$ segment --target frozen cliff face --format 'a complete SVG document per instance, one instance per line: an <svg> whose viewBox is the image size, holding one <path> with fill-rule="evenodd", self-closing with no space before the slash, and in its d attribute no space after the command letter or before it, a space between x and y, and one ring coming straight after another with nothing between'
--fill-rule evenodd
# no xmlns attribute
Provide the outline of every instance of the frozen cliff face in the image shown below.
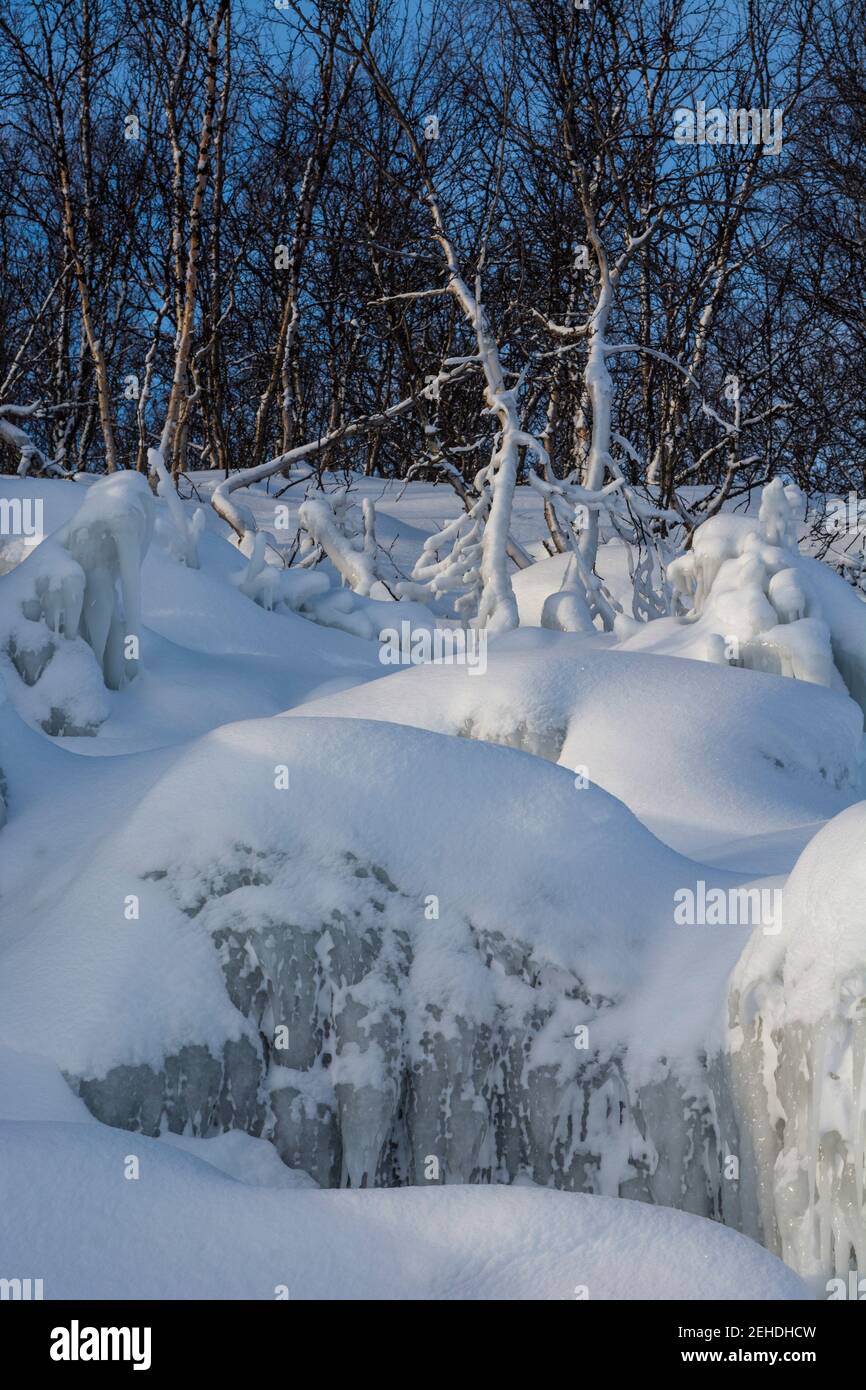
<svg viewBox="0 0 866 1390"><path fill-rule="evenodd" d="M109 713L105 690L119 690L135 676L139 666L141 631L140 568L151 536L152 498L143 476L133 473L118 473L91 486L76 514L0 580L0 670L15 706L27 721L53 735L93 734Z"/></svg>
<svg viewBox="0 0 866 1390"><path fill-rule="evenodd" d="M755 936L733 976L730 993L732 1070L737 1105L757 1180L748 1218L772 1250L823 1287L834 1276L846 1276L850 1267L866 1274L866 1211L864 1207L864 1161L866 1157L866 803L862 802L833 819L804 850L783 891L783 929L776 938Z"/></svg>

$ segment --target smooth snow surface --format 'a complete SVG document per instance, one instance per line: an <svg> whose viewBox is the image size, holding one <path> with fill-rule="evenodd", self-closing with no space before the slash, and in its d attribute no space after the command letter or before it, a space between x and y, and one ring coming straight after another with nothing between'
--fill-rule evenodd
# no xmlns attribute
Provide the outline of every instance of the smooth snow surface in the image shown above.
<svg viewBox="0 0 866 1390"><path fill-rule="evenodd" d="M757 1244L721 1226L682 1213L631 1202L553 1192L529 1187L438 1187L356 1192L272 1191L241 1182L161 1142L91 1124L0 1122L0 1205L3 1211L3 1268L37 1272L44 1281L44 1298L134 1299L516 1299L527 1300L713 1298L784 1300L808 1298L803 1282ZM139 1159L139 1178L125 1179L125 1164L131 1153Z"/></svg>
<svg viewBox="0 0 866 1390"><path fill-rule="evenodd" d="M658 836L681 851L747 872L784 872L821 821L860 798L862 715L850 698L803 682L784 682L763 673L611 649L605 638L524 630L489 642L485 677L473 676L465 666L431 664L406 669L362 687L307 703L292 714L360 716L519 747L584 775L622 800ZM640 690L640 719L634 715L635 690ZM708 721L696 717L696 711L712 711Z"/></svg>

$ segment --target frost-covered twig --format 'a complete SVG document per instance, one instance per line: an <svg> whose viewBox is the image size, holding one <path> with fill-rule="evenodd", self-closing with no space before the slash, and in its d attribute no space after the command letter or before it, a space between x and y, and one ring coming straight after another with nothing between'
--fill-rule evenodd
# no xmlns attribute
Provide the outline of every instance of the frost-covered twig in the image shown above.
<svg viewBox="0 0 866 1390"><path fill-rule="evenodd" d="M62 477L71 477L70 471L57 459L51 460L35 445L26 432L13 422L10 417L23 418L31 418L40 414L42 409L37 405L25 406L10 404L0 406L0 439L9 444L19 452L20 460L17 472L20 477L26 476L33 462L37 462L41 472Z"/></svg>
<svg viewBox="0 0 866 1390"><path fill-rule="evenodd" d="M363 597L368 597L374 586L381 580L376 567L377 548L375 536L375 509L370 499L364 499L362 506L364 529L363 541L360 548L347 533L345 522L341 525L340 512L344 515L347 498L343 491L332 498L325 494L308 498L301 504L298 514L299 528L306 533L313 544L321 548L334 565L349 588Z"/></svg>
<svg viewBox="0 0 866 1390"><path fill-rule="evenodd" d="M410 411L421 393L416 392L382 411L358 418L276 456L255 467L239 471L223 481L215 488L210 503L219 516L227 522L243 544L249 540L250 546L258 528L250 510L232 499L234 492L250 486L328 449L337 443L352 438L368 429L374 429L401 417ZM465 378L475 364L462 363L449 372L439 374L440 384L452 384Z"/></svg>
<svg viewBox="0 0 866 1390"><path fill-rule="evenodd" d="M468 571L469 583L480 582L478 611L473 623L495 630L517 627L519 618L508 569L508 542L520 452L524 448L543 469L547 463L547 453L538 438L521 428L516 402L517 387L508 388L497 344L482 303L481 276L484 243L492 216L495 197L487 211L486 226L473 291L464 277L453 241L448 233L438 193L426 157L412 123L381 70L368 39L356 23L357 51L373 84L404 133L423 184L424 198L430 214L433 237L442 252L447 273L446 290L455 298L475 338L478 360L484 373L486 412L496 417L500 429L489 464L479 475L480 491L489 490L489 504L475 510L470 529L474 538L482 527L479 562Z"/></svg>

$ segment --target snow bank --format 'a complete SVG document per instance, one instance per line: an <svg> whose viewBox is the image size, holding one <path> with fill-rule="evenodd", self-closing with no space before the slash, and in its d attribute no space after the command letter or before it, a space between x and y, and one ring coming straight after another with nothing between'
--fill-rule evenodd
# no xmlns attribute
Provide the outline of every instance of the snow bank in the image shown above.
<svg viewBox="0 0 866 1390"><path fill-rule="evenodd" d="M838 681L855 694L864 610L835 604L835 577L790 549L783 518L764 511L765 534L720 562L708 593L727 563L777 548L788 560L759 583L793 660L811 661L815 622L828 626L835 687L620 648L613 637L528 630L490 641L485 678L460 666L428 666L386 676L369 641L320 625L330 621L368 639L403 615L401 604L336 588L316 569L277 579L206 528L191 551L147 551L140 621L132 554L143 557L152 500L133 480L87 485L35 481L55 534L0 579L0 611L19 644L0 658L15 701L0 708L0 757L8 819L1 832L0 1043L51 1056L0 1070L0 1115L20 1122L4 1128L15 1198L0 1204L7 1229L75 1289L118 1287L272 1297L277 1282L352 1297L358 1268L369 1293L369 1250L384 1250L373 1287L428 1296L573 1296L675 1288L690 1297L748 1289L753 1254L770 1290L779 1268L740 1242L718 1249L719 1285L707 1283L709 1241L736 1236L620 1200L609 1219L606 1194L718 1218L769 1242L810 1274L844 1265L852 1244L862 1269L862 923L843 884L864 896L850 863L863 825L844 810L857 795L862 717ZM744 871L780 871L826 817L837 816L785 889L782 935L748 938L748 927L678 928L671 909L681 889L742 886ZM116 637L141 626L143 671L120 699L114 693ZM698 1232L701 1267L671 1235L668 1220ZM40 728L99 735L57 745L21 721L16 708ZM693 636L695 623L653 622L639 634ZM144 1157L140 1183L122 1180L122 1156ZM288 717L231 724L242 715L272 713L308 699ZM316 1192L322 1186L396 1186L394 1192ZM674 849L738 868L738 877L682 857ZM50 1265L51 1225L62 1234L63 1266ZM598 1265L572 1276L573 1260L598 1250ZM77 1190L99 1239L86 1245ZM536 1232L543 1260L520 1263ZM386 512L382 532L407 535ZM190 747L177 741L221 725ZM673 1267L688 1285L662 1283ZM93 1116L135 1134L109 1133Z"/></svg>
<svg viewBox="0 0 866 1390"><path fill-rule="evenodd" d="M786 870L818 822L837 813L859 796L862 717L852 700L805 683L781 682L759 673L610 648L608 638L527 630L499 638L488 645L486 674L471 674L466 666L434 664L410 668L375 682L304 705L299 714L373 718L518 747L582 773L627 804L651 830L681 852L714 859L747 872Z"/></svg>
<svg viewBox="0 0 866 1390"><path fill-rule="evenodd" d="M866 1211L864 1207L864 1163L866 1159L866 802L860 802L835 818L817 834L800 857L783 891L783 931L773 939L756 934L739 964L731 982L731 1042L735 1082L760 1180L754 1199L753 1227L789 1264L823 1282L850 1269L866 1270Z"/></svg>
<svg viewBox="0 0 866 1390"><path fill-rule="evenodd" d="M44 530L54 532L43 544L19 554L15 544L0 546L0 630L5 613L13 626L20 622L35 651L56 649L34 685L27 686L0 645L0 677L4 675L16 709L35 727L63 733L69 747L94 756L138 751L193 738L221 723L245 717L270 715L315 693L342 688L382 673L374 644L308 622L283 604L275 614L240 592L236 583L246 573L236 548L210 529L197 537L199 568L178 563L177 555L157 543L148 547L141 572L140 664L137 677L119 693L108 688L91 648L82 636L68 641L51 632L43 622L26 623L11 596L18 592L27 597L43 567L55 577L63 564L81 588L81 576L68 553L53 548L58 534L73 524L92 493L98 501L104 480L70 482L38 479L2 479L0 491L21 503L23 493L44 509ZM288 572L268 566L276 574L294 574L292 594L331 591L327 575L306 571ZM158 522L166 504L146 493L144 506L151 505ZM118 582L117 603L122 609L123 595ZM1 573L7 560L12 570Z"/></svg>
<svg viewBox="0 0 866 1390"><path fill-rule="evenodd" d="M280 1191L241 1182L159 1141L117 1133L98 1124L0 1122L0 1239L6 1276L42 1278L45 1299L482 1300L726 1299L801 1300L810 1296L801 1281L761 1247L725 1228L693 1216L634 1203L552 1192L530 1187L440 1187L354 1192ZM137 1180L125 1179L130 1154L140 1162Z"/></svg>
<svg viewBox="0 0 866 1390"><path fill-rule="evenodd" d="M95 1115L125 1128L208 1137L232 1128L272 1139L283 1160L329 1186L421 1182L431 1154L448 1183L529 1176L544 1184L664 1202L674 1190L691 1211L721 1214L721 1110L706 1063L724 1038L723 983L743 945L746 929L682 935L673 918L674 894L697 875L728 884L662 846L616 801L598 788L577 788L571 774L522 753L381 724L318 718L268 720L224 727L187 749L112 763L81 784L90 808L84 852L45 867L34 893L31 844L37 810L22 809L0 840L12 932L4 939L0 975L0 1041L31 1051L49 1050ZM74 796L57 813L78 823ZM132 808L118 824L117 805Z"/></svg>

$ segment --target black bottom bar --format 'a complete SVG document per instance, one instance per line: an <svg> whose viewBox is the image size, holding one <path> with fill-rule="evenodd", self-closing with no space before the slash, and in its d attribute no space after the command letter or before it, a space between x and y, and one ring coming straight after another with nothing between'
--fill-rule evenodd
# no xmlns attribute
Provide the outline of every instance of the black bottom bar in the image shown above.
<svg viewBox="0 0 866 1390"><path fill-rule="evenodd" d="M401 1346L412 1332L410 1304L399 1303L399 1323L381 1302L315 1304L296 1302L3 1302L0 1306L4 1361L60 1380L71 1375L125 1374L154 1375L213 1372L224 1378L234 1374L296 1378L302 1367L321 1355L324 1377L332 1382L344 1356L348 1371L416 1378ZM469 1339L486 1380L500 1358L510 1379L516 1375L510 1357L530 1355L537 1363L533 1379L570 1359L581 1380L590 1366L618 1377L626 1369L663 1377L673 1371L700 1376L709 1366L734 1371L755 1366L772 1375L791 1366L817 1368L823 1376L849 1363L863 1339L863 1317L830 1303L688 1303L575 1301L568 1309L525 1308L517 1324L512 1309L501 1332L491 1304L459 1307L453 1302L431 1319L429 1310L420 1312L418 1335L424 1339L410 1356L417 1370L423 1370L422 1347L440 1358L440 1373L453 1375L458 1368L443 1361L442 1339L453 1327ZM466 1381L465 1353L460 1352L460 1381Z"/></svg>

